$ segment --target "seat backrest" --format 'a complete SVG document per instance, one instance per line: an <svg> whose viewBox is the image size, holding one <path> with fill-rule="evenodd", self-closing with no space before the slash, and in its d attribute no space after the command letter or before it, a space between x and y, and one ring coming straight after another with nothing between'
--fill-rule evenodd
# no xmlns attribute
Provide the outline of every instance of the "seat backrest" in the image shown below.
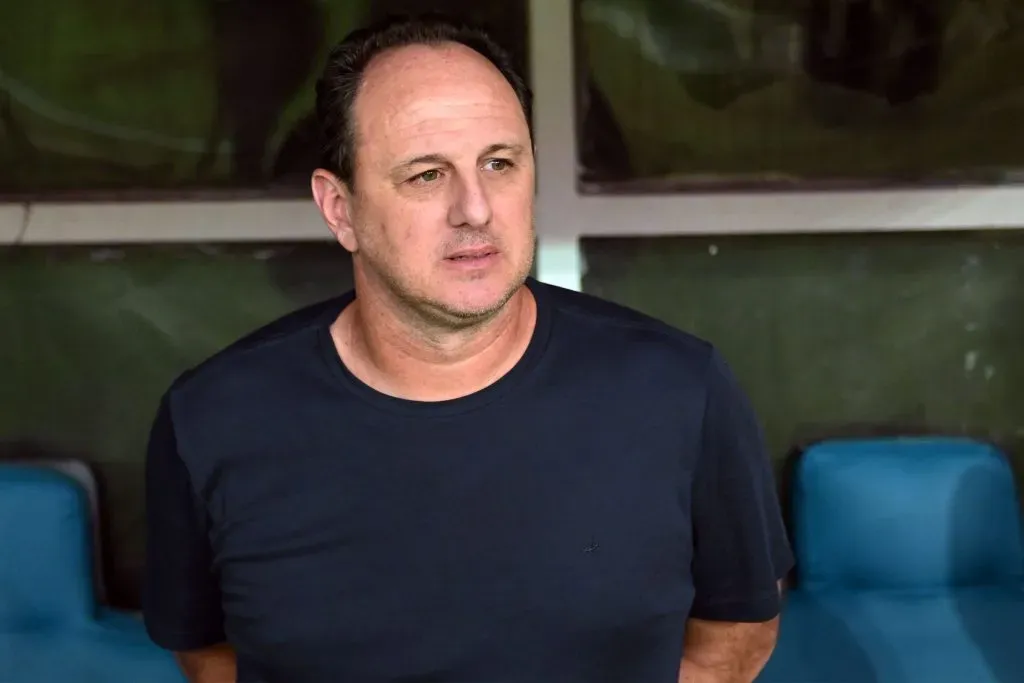
<svg viewBox="0 0 1024 683"><path fill-rule="evenodd" d="M962 438L915 437L862 440L836 440L821 442L806 449L796 466L792 486L793 535L801 584L807 588L930 590L955 586L996 584L1024 580L1024 540L1021 528L1021 513L1012 471L1004 455L991 445Z"/></svg>
<svg viewBox="0 0 1024 683"><path fill-rule="evenodd" d="M6 463L0 465L0 630L57 626L92 618L95 607L92 568L92 551L89 502L85 491L71 478L53 469Z"/></svg>
<svg viewBox="0 0 1024 683"><path fill-rule="evenodd" d="M22 459L17 456L3 460L3 462L53 469L73 479L83 490L87 497L90 513L89 521L92 543L94 588L97 604L105 604L107 598L104 577L102 523L100 507L100 491L95 472L87 463L79 459L64 457L46 457L38 455Z"/></svg>

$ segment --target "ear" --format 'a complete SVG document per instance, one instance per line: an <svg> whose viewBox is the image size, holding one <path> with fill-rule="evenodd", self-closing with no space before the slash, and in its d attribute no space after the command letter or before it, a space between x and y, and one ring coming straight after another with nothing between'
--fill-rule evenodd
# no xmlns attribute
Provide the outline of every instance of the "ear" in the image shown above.
<svg viewBox="0 0 1024 683"><path fill-rule="evenodd" d="M331 172L321 169L317 169L312 173L311 184L314 199L327 225L339 243L348 251L354 253L358 248L358 243L352 222L353 208L353 199L349 188L336 176Z"/></svg>

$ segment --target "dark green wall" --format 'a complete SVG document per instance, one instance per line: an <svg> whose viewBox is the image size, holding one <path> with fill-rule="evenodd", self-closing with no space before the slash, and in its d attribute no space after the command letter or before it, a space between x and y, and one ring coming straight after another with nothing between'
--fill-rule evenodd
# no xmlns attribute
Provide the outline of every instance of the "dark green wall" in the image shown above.
<svg viewBox="0 0 1024 683"><path fill-rule="evenodd" d="M909 429L976 434L996 439L1012 448L1024 447L1024 232L977 232L956 234L731 237L726 239L674 238L586 241L589 266L585 289L641 309L717 343L731 361L760 411L773 452L780 456L796 443L830 433Z"/></svg>
<svg viewBox="0 0 1024 683"><path fill-rule="evenodd" d="M1024 231L952 234L625 239L585 241L589 267L586 290L639 308L716 342L725 352L754 399L776 458L806 439L834 433L902 430L936 430L993 437L1016 455L1024 452ZM348 256L328 243L284 246L71 248L9 248L0 252L0 367L0 441L8 452L32 450L83 457L98 465L106 487L113 550L112 589L121 604L133 602L142 555L142 464L146 434L159 396L177 373L248 331L295 307L339 293L352 282Z"/></svg>
<svg viewBox="0 0 1024 683"><path fill-rule="evenodd" d="M343 291L351 285L350 260L339 247L316 245L266 247L249 245L242 247L19 248L0 249L0 366L5 370L0 386L0 449L17 455L28 450L87 458L98 467L105 485L113 550L111 597L124 604L134 602L143 548L142 464L147 433L159 396L178 373L248 331L296 307Z"/></svg>

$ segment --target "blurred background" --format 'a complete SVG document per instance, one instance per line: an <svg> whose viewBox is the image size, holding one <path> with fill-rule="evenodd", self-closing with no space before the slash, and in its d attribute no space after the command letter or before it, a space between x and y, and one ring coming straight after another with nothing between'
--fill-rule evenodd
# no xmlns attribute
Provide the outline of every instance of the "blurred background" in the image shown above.
<svg viewBox="0 0 1024 683"><path fill-rule="evenodd" d="M1024 4L1001 0L578 0L574 4L575 38L529 25L526 0L425 2L327 0L39 0L0 5L0 198L12 211L10 242L26 237L34 206L98 202L192 203L211 199L306 200L317 147L311 124L312 86L331 44L356 25L389 12L433 8L486 23L527 70L529 39L572 41L576 82L577 191L582 194L633 195L804 187L854 191L881 187L1013 183L1024 166ZM631 305L715 342L731 361L759 411L778 463L798 444L830 434L932 432L972 435L995 441L1021 465L1024 439L1024 229L931 232L630 237L624 225L621 237L583 238L584 290ZM351 285L349 258L329 240L288 240L286 224L274 241L144 243L145 210L140 225L121 226L133 243L76 244L71 232L59 244L0 246L0 455L75 457L93 464L101 477L108 593L114 606L137 608L143 541L142 469L146 437L160 394L178 373L250 330L298 306L337 294Z"/></svg>

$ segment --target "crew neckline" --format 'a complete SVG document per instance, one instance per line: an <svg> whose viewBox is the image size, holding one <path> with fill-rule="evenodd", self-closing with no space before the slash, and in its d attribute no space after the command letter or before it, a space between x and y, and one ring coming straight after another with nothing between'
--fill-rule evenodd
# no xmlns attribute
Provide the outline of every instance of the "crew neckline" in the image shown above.
<svg viewBox="0 0 1024 683"><path fill-rule="evenodd" d="M549 295L544 286L533 278L528 278L524 284L534 297L536 304L536 319L534 329L525 351L518 361L511 369L488 386L465 396L438 401L421 401L392 396L375 389L354 375L346 365L338 352L331 334L330 327L344 308L355 300L357 294L353 290L344 295L338 305L319 325L318 338L321 350L333 375L345 388L364 402L378 409L408 416L428 417L451 416L476 410L504 396L519 385L536 368L545 352L550 334L552 313Z"/></svg>

